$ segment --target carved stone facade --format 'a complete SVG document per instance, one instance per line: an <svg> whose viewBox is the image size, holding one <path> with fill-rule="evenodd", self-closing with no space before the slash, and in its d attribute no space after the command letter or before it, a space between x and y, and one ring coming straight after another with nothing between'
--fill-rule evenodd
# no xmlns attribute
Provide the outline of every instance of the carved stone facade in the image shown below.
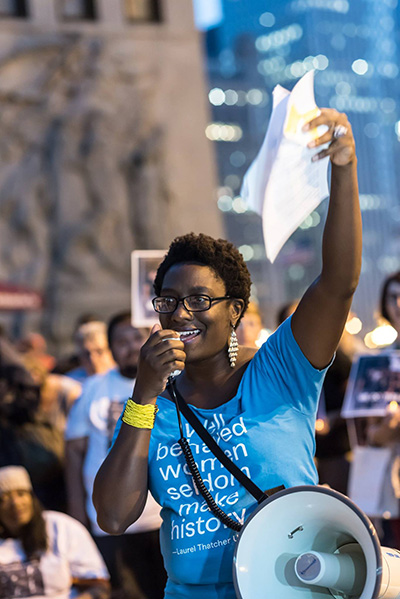
<svg viewBox="0 0 400 599"><path fill-rule="evenodd" d="M23 330L40 329L49 340L53 350L66 350L77 317L86 312L94 312L105 318L130 305L130 254L133 249L165 248L173 236L193 230L220 236L221 226L214 195L215 181L212 150L204 134L207 118L200 43L194 30L189 0L167 0L161 7L162 22L129 25L103 14L102 22L66 24L42 12L45 4L54 6L56 0L35 0L30 8L31 19L5 19L0 24L0 280L30 286L43 292L47 304L43 313L24 315ZM121 3L108 0L107 11L113 3L116 12Z"/></svg>

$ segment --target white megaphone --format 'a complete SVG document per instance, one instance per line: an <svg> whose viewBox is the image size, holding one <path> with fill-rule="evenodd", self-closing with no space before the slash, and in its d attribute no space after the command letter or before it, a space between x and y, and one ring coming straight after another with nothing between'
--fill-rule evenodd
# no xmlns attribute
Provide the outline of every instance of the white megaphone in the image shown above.
<svg viewBox="0 0 400 599"><path fill-rule="evenodd" d="M237 599L324 599L328 597L339 599L400 599L400 551L381 547L376 531L367 516L347 497L331 489L320 486L300 486L283 490L266 499L250 516L240 533L234 556L234 581Z"/></svg>

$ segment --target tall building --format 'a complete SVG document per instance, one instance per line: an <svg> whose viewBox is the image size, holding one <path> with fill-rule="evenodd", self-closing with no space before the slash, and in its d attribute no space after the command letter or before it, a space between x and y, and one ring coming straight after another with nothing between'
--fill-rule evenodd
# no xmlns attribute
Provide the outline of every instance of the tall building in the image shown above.
<svg viewBox="0 0 400 599"><path fill-rule="evenodd" d="M397 0L285 0L279 3L268 0L224 0L224 22L206 35L210 85L209 100L213 110L213 122L207 131L217 146L219 174L219 207L224 212L229 236L242 248L255 281L255 292L267 317L268 325L272 326L276 309L281 303L299 296L319 272L322 226L327 207L326 201L309 217L287 243L273 266L267 263L264 255L260 218L248 213L239 196L241 179L259 149L266 130L271 109L271 94L275 85L280 84L290 89L301 76L310 69L316 69L315 88L317 105L333 107L348 114L355 134L359 163L359 174L364 233L362 276L353 306L364 323L363 333L373 328L382 280L390 273L400 268L400 206L399 199L400 169L396 168L400 151L399 59L400 55L399 39L400 19Z"/></svg>

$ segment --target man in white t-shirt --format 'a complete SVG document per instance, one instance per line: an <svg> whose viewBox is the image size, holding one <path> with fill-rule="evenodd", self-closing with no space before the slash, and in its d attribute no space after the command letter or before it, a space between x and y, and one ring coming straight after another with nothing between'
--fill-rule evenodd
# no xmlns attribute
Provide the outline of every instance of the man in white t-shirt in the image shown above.
<svg viewBox="0 0 400 599"><path fill-rule="evenodd" d="M160 507L149 494L143 515L120 536L109 536L99 528L92 500L93 483L97 472L109 449L115 426L125 402L132 394L140 348L145 340L144 332L131 326L130 313L122 313L114 317L110 322L108 328L109 344L117 367L104 374L89 377L84 384L82 395L74 405L67 422L66 437L66 452L67 460L66 473L69 509L70 514L89 528L104 558L111 575L111 582L114 589L126 587L121 572L129 571L130 575L129 595L130 599L162 599L166 579L159 547Z"/></svg>

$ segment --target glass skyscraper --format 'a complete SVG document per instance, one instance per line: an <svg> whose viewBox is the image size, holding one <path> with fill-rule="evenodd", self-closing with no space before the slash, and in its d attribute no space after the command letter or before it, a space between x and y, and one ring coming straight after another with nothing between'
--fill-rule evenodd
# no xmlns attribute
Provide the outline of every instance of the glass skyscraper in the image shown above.
<svg viewBox="0 0 400 599"><path fill-rule="evenodd" d="M269 0L223 0L224 19L219 26L206 33L206 41L212 120L206 131L207 136L215 141L219 173L218 205L225 214L228 235L242 250L255 281L254 293L265 313L268 326L274 327L274 314L282 303L300 296L320 270L320 245L327 202L323 203L302 225L283 248L274 265L266 261L263 245L260 217L249 212L240 197L240 184L244 174L260 147L267 127L272 104L272 90L277 83L291 89L297 80L310 69L316 69L315 84L316 99L319 106L328 106L347 113L354 130L357 146L360 188L364 233L362 278L352 306L364 323L362 335L375 326L374 313L378 307L380 286L386 275L400 268L400 207L399 196L400 174L400 125L399 62L400 18L397 0L296 0L276 2Z"/></svg>

